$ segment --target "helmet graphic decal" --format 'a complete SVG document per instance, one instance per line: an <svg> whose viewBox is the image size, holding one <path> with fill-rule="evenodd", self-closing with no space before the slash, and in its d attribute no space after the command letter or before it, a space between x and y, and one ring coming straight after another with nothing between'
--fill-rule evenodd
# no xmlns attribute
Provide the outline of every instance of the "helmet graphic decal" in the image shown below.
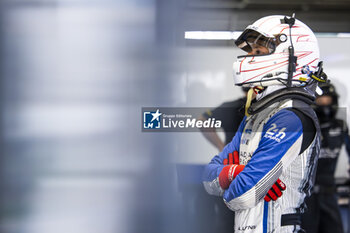
<svg viewBox="0 0 350 233"><path fill-rule="evenodd" d="M235 77L234 78L236 85L247 86L291 85L296 86L304 85L311 80L309 76L300 71L306 64L313 73L315 71L319 62L319 51L317 39L309 27L297 19L287 17L280 15L263 17L247 27L237 39L235 43L239 48L248 53L247 55L239 56L234 64ZM251 52L258 46L264 47L268 52L261 54ZM295 24L290 24L289 20L295 20Z"/></svg>

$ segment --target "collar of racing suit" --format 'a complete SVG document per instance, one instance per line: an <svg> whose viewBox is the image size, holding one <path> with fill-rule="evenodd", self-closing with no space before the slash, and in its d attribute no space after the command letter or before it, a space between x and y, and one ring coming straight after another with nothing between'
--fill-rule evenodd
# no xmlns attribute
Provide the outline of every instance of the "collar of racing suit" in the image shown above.
<svg viewBox="0 0 350 233"><path fill-rule="evenodd" d="M263 98L272 93L277 91L278 90L286 88L287 87L279 85L275 85L273 86L269 86L264 88L262 92L258 93L256 96L256 101L258 101Z"/></svg>
<svg viewBox="0 0 350 233"><path fill-rule="evenodd" d="M277 102L282 101L286 99L297 99L307 103L307 104L311 104L314 102L315 98L313 92L308 89L299 87L291 87L287 88L284 88L275 90L271 92L267 88L264 92L267 94L259 96L261 98L257 98L258 101L251 104L251 105L248 109L248 113L251 115L255 114L259 112ZM265 92L268 91L270 92Z"/></svg>

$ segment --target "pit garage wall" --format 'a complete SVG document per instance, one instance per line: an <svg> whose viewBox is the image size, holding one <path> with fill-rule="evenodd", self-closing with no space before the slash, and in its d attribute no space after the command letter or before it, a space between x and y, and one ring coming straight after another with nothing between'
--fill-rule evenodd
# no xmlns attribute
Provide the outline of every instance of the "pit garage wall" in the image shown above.
<svg viewBox="0 0 350 233"><path fill-rule="evenodd" d="M240 88L234 86L233 78L232 65L237 55L243 54L240 50L232 47L212 48L204 47L188 47L179 50L177 55L182 58L178 68L174 73L174 78L177 77L177 82L173 82L178 95L175 102L175 106L198 107L214 107L220 105L223 101L228 101L242 97L243 93ZM320 37L319 40L320 49L325 71L336 87L340 96L339 102L341 107L348 109L350 104L350 97L348 93L350 89L350 83L348 82L350 70L349 66L350 62L350 48L343 45L350 43L350 38ZM175 162L203 164L207 163L218 151L198 132L193 133L178 133L177 142L177 150ZM341 177L347 177L348 161L347 155L343 147L338 164L336 176ZM349 123L349 115L342 110L341 118L346 118ZM219 134L223 137L223 133Z"/></svg>

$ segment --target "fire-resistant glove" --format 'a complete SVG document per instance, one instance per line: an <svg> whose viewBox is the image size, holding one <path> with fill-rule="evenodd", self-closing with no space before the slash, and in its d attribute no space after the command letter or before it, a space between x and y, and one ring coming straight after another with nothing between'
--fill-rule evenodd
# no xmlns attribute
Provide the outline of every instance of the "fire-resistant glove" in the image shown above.
<svg viewBox="0 0 350 233"><path fill-rule="evenodd" d="M286 185L279 179L277 179L277 180L273 185L264 198L264 200L268 202L272 200L276 201L279 197L281 197L283 193L282 192L286 189Z"/></svg>
<svg viewBox="0 0 350 233"><path fill-rule="evenodd" d="M223 165L226 165L225 166L222 170L219 175L219 183L222 189L228 189L228 188L235 177L243 170L245 166L239 164L239 156L238 151L234 151L233 153L229 153L228 158L223 159ZM283 193L282 193L286 188L286 186L279 178L273 185L268 192L264 198L264 200L268 202L272 200L276 201L279 197L281 197Z"/></svg>
<svg viewBox="0 0 350 233"><path fill-rule="evenodd" d="M234 153L229 153L228 158L225 158L223 161L224 168L222 170L219 175L219 183L222 189L227 189L235 177L243 170L245 166L243 165L239 165L239 156L237 151L232 152Z"/></svg>

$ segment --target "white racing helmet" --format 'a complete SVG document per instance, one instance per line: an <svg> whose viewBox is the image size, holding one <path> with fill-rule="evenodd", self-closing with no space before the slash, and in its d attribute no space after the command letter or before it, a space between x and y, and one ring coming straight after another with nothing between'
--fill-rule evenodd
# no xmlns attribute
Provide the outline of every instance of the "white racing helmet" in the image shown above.
<svg viewBox="0 0 350 233"><path fill-rule="evenodd" d="M279 15L274 15L261 18L245 29L235 42L238 47L248 53L252 50L251 44L255 44L263 46L269 50L269 54L257 55L248 55L238 56L237 60L234 64L234 72L235 70L234 80L236 85L251 87L256 86L287 85L288 79L289 53L289 47L293 45L294 49L294 54L297 58L295 70L292 75L291 82L292 86L302 86L306 84L310 81L310 77L306 74L302 74L302 68L307 65L310 72L316 71L319 61L319 49L317 40L311 29L306 25L300 21L295 19L295 24L291 27L285 20L285 16Z"/></svg>

